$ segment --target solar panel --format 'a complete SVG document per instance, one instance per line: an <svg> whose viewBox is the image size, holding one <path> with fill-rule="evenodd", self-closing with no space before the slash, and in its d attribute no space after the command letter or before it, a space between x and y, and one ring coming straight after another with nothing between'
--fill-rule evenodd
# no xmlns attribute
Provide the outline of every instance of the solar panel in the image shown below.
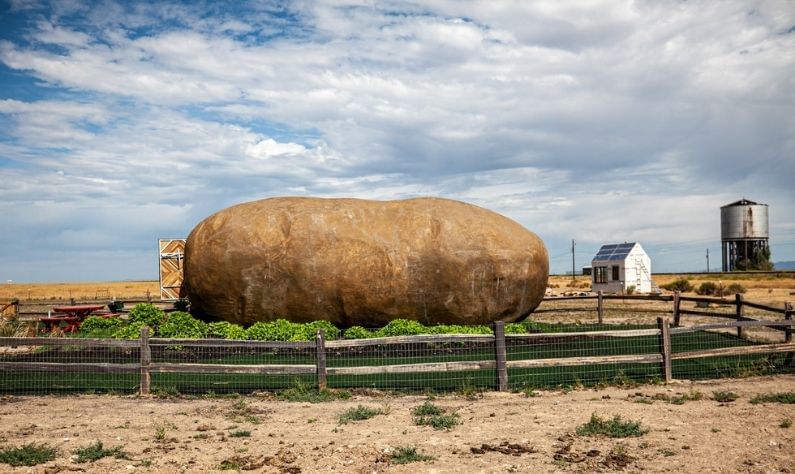
<svg viewBox="0 0 795 474"><path fill-rule="evenodd" d="M604 261L620 261L625 259L636 244L634 243L613 244L603 245L599 250L593 260Z"/></svg>

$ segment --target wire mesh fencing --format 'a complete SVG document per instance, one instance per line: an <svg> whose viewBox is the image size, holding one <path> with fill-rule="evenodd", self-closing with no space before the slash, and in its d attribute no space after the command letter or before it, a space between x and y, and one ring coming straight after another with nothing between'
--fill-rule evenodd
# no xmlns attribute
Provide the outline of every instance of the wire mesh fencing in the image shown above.
<svg viewBox="0 0 795 474"><path fill-rule="evenodd" d="M405 336L326 341L322 330L313 342L276 342L216 339L150 339L145 328L137 340L87 339L76 337L0 337L0 392L19 394L82 392L154 393L240 393L281 390L293 387L388 390L433 392L556 387L662 381L786 373L795 373L792 309L773 314L774 319L756 321L737 311L703 321L704 315L682 317L679 326L670 327L670 319L655 318L658 309L641 311L642 320L609 319L609 304L601 322L559 324L537 322L525 326L531 333L505 335L505 324L495 323L492 334L448 334Z"/></svg>

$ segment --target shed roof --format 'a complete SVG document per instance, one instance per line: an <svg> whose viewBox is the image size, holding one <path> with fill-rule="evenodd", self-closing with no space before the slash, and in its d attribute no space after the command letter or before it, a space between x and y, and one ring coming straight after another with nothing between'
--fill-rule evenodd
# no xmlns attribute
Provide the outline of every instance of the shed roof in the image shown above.
<svg viewBox="0 0 795 474"><path fill-rule="evenodd" d="M630 243L614 244L603 245L593 259L595 261L620 261L625 260L636 244L634 241Z"/></svg>

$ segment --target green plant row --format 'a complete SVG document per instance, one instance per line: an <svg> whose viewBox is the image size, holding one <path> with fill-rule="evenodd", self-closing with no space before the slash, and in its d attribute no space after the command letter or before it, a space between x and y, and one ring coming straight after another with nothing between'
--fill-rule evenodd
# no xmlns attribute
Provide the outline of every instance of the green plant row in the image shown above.
<svg viewBox="0 0 795 474"><path fill-rule="evenodd" d="M487 325L436 325L428 326L416 321L396 319L379 329L371 330L356 325L343 331L327 321L316 321L305 323L296 323L280 319L268 322L258 322L247 328L228 322L217 322L207 323L195 318L186 312L179 311L166 313L153 305L144 303L135 306L130 312L127 321L117 318L89 317L82 323L80 337L111 337L123 339L138 339L142 327L147 326L151 329L153 337L177 338L220 338L238 340L283 341L312 341L315 337L317 330L323 329L328 340L341 338L352 339L398 336L452 334L492 334L492 328ZM505 325L505 333L510 334L519 334L531 332L556 332L561 329L553 325L527 320L520 323L510 323Z"/></svg>

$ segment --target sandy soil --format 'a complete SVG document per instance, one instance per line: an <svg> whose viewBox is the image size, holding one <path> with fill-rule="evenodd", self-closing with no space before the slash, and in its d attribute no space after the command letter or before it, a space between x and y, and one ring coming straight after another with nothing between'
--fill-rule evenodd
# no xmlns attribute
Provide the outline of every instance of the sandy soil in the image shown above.
<svg viewBox="0 0 795 474"><path fill-rule="evenodd" d="M410 410L428 399L423 396L355 396L348 400L317 404L276 401L269 395L233 398L165 399L115 396L7 397L0 400L0 446L18 446L29 442L48 443L60 450L56 460L31 468L0 467L5 472L203 472L219 470L224 463L263 472L570 472L612 471L691 472L793 472L795 468L795 427L781 428L783 419L795 420L795 405L748 403L755 394L795 390L795 376L780 376L716 381L574 391L539 391L537 396L492 392L466 397L462 395L437 397L433 403L458 414L462 423L445 432L413 424ZM575 427L588 421L592 413L640 421L650 431L641 437L618 439L576 436ZM99 440L107 447L123 446L131 460L104 458L96 462L77 464L71 452ZM435 460L401 465L390 462L390 455L397 447L411 446ZM360 404L387 412L365 421L339 424L339 414ZM705 398L676 405L653 397L697 392ZM736 391L739 400L723 404L711 399L714 391ZM231 437L237 430L250 431L250 437Z"/></svg>

